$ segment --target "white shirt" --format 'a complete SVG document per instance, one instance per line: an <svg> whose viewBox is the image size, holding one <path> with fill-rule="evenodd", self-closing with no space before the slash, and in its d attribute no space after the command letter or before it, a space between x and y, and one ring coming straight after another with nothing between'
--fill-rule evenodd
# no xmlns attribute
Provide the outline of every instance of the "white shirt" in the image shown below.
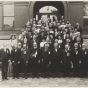
<svg viewBox="0 0 88 88"><path fill-rule="evenodd" d="M62 40L58 40L58 43L61 44L62 42Z"/></svg>
<svg viewBox="0 0 88 88"><path fill-rule="evenodd" d="M40 44L40 48L44 47L44 44L47 42L41 42Z"/></svg>

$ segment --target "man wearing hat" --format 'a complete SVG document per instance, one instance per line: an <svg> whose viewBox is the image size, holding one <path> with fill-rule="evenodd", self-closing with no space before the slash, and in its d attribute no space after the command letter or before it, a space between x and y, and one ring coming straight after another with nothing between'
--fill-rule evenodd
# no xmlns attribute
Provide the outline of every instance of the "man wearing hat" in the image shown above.
<svg viewBox="0 0 88 88"><path fill-rule="evenodd" d="M11 34L11 39L10 37L11 41L11 46L14 47L17 43L18 42L16 36L16 34Z"/></svg>
<svg viewBox="0 0 88 88"><path fill-rule="evenodd" d="M8 80L7 75L8 68L8 64L10 60L10 50L8 49L6 44L3 44L3 49L1 51L1 55L2 67L2 80L6 79L7 80Z"/></svg>
<svg viewBox="0 0 88 88"><path fill-rule="evenodd" d="M87 70L88 64L88 49L87 49L85 44L83 42L82 47L82 49L81 54L82 52L81 56L81 60L82 68L81 69L82 77L85 77L88 69Z"/></svg>
<svg viewBox="0 0 88 88"><path fill-rule="evenodd" d="M72 59L74 71L74 77L78 76L79 74L79 65L81 62L81 55L80 57L81 53L80 50L78 48L78 44L76 42L74 45L74 49L72 51Z"/></svg>

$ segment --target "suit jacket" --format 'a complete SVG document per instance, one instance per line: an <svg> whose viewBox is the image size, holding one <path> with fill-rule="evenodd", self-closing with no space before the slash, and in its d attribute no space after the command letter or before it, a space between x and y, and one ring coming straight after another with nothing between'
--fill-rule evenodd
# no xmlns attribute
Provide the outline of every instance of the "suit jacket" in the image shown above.
<svg viewBox="0 0 88 88"><path fill-rule="evenodd" d="M47 65L49 64L50 61L51 63L50 54L51 53L49 49L45 52L45 50L43 48L41 51L41 59L43 59L43 63Z"/></svg>
<svg viewBox="0 0 88 88"><path fill-rule="evenodd" d="M62 53L61 49L58 48L56 52L55 48L54 48L52 49L51 50L51 56L50 54L51 58L51 63L54 64L59 64L62 59Z"/></svg>
<svg viewBox="0 0 88 88"><path fill-rule="evenodd" d="M63 58L62 56L63 63L68 65L69 63L70 65L71 57L71 51L69 50L66 52L65 50L61 51L63 52ZM69 54L69 55L68 56L68 54Z"/></svg>
<svg viewBox="0 0 88 88"><path fill-rule="evenodd" d="M10 50L7 48L5 52L3 48L1 51L1 56L2 62L3 64L7 64L9 59L10 59Z"/></svg>
<svg viewBox="0 0 88 88"><path fill-rule="evenodd" d="M17 47L17 50L13 49L11 51L11 61L15 61L16 62L20 61L19 56L19 51Z"/></svg>
<svg viewBox="0 0 88 88"><path fill-rule="evenodd" d="M81 57L81 61L83 65L87 65L88 63L88 50L86 48L85 50L81 50L81 54L82 52Z"/></svg>
<svg viewBox="0 0 88 88"><path fill-rule="evenodd" d="M28 49L24 50L24 48L21 52L21 56L24 61L28 61L29 59L29 50Z"/></svg>
<svg viewBox="0 0 88 88"><path fill-rule="evenodd" d="M72 60L74 65L78 65L80 60L81 60L81 53L80 49L77 49L77 54L74 48L72 51Z"/></svg>

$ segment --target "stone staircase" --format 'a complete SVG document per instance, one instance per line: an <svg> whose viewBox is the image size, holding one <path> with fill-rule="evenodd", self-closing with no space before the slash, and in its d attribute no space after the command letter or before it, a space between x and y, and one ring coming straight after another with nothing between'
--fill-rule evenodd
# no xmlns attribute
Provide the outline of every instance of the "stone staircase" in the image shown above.
<svg viewBox="0 0 88 88"><path fill-rule="evenodd" d="M22 32L19 30L13 30L11 31L7 30L9 31L4 30L2 31L1 29L0 34L0 40L6 40L10 39L10 35L12 34L16 34L18 35ZM81 36L85 39L88 39L88 30L83 30L83 35Z"/></svg>

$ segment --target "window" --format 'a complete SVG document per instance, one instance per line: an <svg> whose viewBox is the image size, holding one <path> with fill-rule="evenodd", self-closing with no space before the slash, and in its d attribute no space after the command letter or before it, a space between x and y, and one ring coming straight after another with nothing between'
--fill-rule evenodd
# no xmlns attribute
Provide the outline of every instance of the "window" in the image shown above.
<svg viewBox="0 0 88 88"><path fill-rule="evenodd" d="M4 7L4 13L3 11L4 19L4 29L9 29L13 28L14 24L14 4L5 4Z"/></svg>
<svg viewBox="0 0 88 88"><path fill-rule="evenodd" d="M56 8L52 6L46 6L42 7L39 11L39 13L52 13L54 11L58 11L57 8Z"/></svg>

